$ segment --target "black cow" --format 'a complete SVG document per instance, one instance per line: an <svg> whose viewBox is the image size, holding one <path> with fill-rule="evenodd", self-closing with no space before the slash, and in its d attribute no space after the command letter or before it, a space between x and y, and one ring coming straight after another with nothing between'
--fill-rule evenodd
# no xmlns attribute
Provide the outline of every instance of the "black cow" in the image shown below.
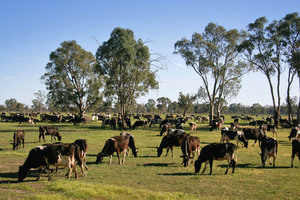
<svg viewBox="0 0 300 200"><path fill-rule="evenodd" d="M123 160L122 162L124 165L125 161L125 157L129 147L131 148L135 157L137 157L137 149L135 146L134 138L126 135L126 136L121 135L119 136L114 136L110 138L106 141L105 145L100 153L98 153L96 161L96 164L100 163L103 159L104 156L109 155L110 155L109 165L110 164L112 163L112 156L114 152L117 152L117 156L119 160L119 164L121 164L120 155L119 157L120 152L123 152Z"/></svg>
<svg viewBox="0 0 300 200"><path fill-rule="evenodd" d="M172 135L167 135L163 137L159 147L157 149L157 156L160 157L164 148L167 148L167 152L165 156L166 157L168 153L169 149L171 149L172 155L173 158L173 146L177 146L177 147L181 146L184 139L184 138L188 136L190 134L170 134Z"/></svg>
<svg viewBox="0 0 300 200"><path fill-rule="evenodd" d="M263 167L265 167L265 163L267 159L268 156L269 158L269 162L272 166L271 157L273 157L273 167L275 167L275 160L277 156L278 147L278 143L276 139L274 138L267 137L263 137L262 139L260 149L261 147L261 152L260 154Z"/></svg>
<svg viewBox="0 0 300 200"><path fill-rule="evenodd" d="M267 124L267 122L262 120L256 120L249 123L250 126L255 126L256 129L256 126L261 126L265 124L266 126Z"/></svg>
<svg viewBox="0 0 300 200"><path fill-rule="evenodd" d="M288 135L289 141L290 141L295 138L298 133L300 133L300 129L297 127L293 127L295 128L292 128L289 137Z"/></svg>
<svg viewBox="0 0 300 200"><path fill-rule="evenodd" d="M222 129L221 132L221 138L220 143L226 141L227 141L227 144L229 140L236 140L237 144L237 147L239 142L244 144L244 145L247 149L248 145L248 142L247 142L243 132L241 131L235 131Z"/></svg>
<svg viewBox="0 0 300 200"><path fill-rule="evenodd" d="M218 119L220 120L212 120L211 125L211 127L209 131L217 130L221 130L222 124L223 123L222 119Z"/></svg>
<svg viewBox="0 0 300 200"><path fill-rule="evenodd" d="M48 173L48 180L52 179L51 178L49 172L49 164L57 167L60 166L68 167L67 178L70 178L72 170L73 169L75 173L75 178L78 177L77 173L76 160L81 163L80 153L77 145L73 143L68 144L64 144L60 143L61 144L46 144L42 146L38 146L34 148L30 151L28 156L24 164L19 167L19 171L18 176L19 181L23 181L26 177L31 168L39 168L39 174L37 180L39 180L41 176L42 169L46 169Z"/></svg>
<svg viewBox="0 0 300 200"><path fill-rule="evenodd" d="M13 150L20 148L21 148L21 143L23 143L23 148L24 148L25 132L24 130L17 130L19 131L15 131L13 137Z"/></svg>
<svg viewBox="0 0 300 200"><path fill-rule="evenodd" d="M236 164L236 154L237 146L231 143L213 143L208 145L207 145L201 149L200 155L194 165L195 167L195 173L199 173L202 163L205 162L205 166L202 172L203 174L206 169L206 166L209 161L210 165L210 174L209 172L210 176L212 172L213 160L227 160L228 162L228 166L225 172L226 175L230 166L233 168L232 173L234 173L234 171Z"/></svg>
<svg viewBox="0 0 300 200"><path fill-rule="evenodd" d="M195 151L196 151L199 156L200 150L200 138L196 136L188 136L186 137L185 137L183 142L181 146L181 148L183 155L183 161L184 167L187 167L189 164L189 158L190 158L192 158L191 165L193 162ZM191 157L190 156L192 154L194 155Z"/></svg>
<svg viewBox="0 0 300 200"><path fill-rule="evenodd" d="M42 136L45 143L45 135L51 135L51 141L52 143L52 139L53 137L56 141L56 136L58 139L58 141L61 141L62 137L57 128L53 126L40 126L39 129L39 141L40 143L40 139Z"/></svg>
<svg viewBox="0 0 300 200"><path fill-rule="evenodd" d="M242 130L247 141L248 140L255 140L254 144L253 143L253 147L256 142L257 142L258 139L259 141L259 147L262 139L265 135L264 131L262 129L254 128L243 128Z"/></svg>
<svg viewBox="0 0 300 200"><path fill-rule="evenodd" d="M135 129L135 127L143 126L144 130L146 125L147 125L147 121L143 121L139 120L141 121L135 121L135 122L132 127L132 129Z"/></svg>
<svg viewBox="0 0 300 200"><path fill-rule="evenodd" d="M297 155L300 162L300 138L298 139L294 139L292 142L292 152L291 161L291 165L292 169L294 167L293 162L296 154L296 157Z"/></svg>

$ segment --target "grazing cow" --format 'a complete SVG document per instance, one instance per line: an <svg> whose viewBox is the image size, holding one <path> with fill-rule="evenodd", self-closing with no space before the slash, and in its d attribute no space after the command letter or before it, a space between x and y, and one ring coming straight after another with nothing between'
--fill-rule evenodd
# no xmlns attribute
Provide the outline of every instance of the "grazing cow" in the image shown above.
<svg viewBox="0 0 300 200"><path fill-rule="evenodd" d="M300 129L297 127L293 127L295 128L292 128L289 137L288 135L289 141L290 141L295 138L298 133L300 133Z"/></svg>
<svg viewBox="0 0 300 200"><path fill-rule="evenodd" d="M241 131L235 131L222 129L221 132L221 138L220 143L226 141L227 141L227 144L229 140L236 140L237 144L237 147L239 142L244 144L244 145L247 149L248 145L248 142L247 142L243 132Z"/></svg>
<svg viewBox="0 0 300 200"><path fill-rule="evenodd" d="M24 130L17 130L19 131L15 131L13 137L13 150L20 148L21 148L21 143L23 143L23 148L24 148L25 132Z"/></svg>
<svg viewBox="0 0 300 200"><path fill-rule="evenodd" d="M274 138L275 133L277 138L277 130L275 125L273 124L264 124L260 126L259 129L262 129L265 133L267 131L271 131L272 128L273 136Z"/></svg>
<svg viewBox="0 0 300 200"><path fill-rule="evenodd" d="M87 171L88 169L88 168L86 164L86 155L88 146L87 143L86 139L76 139L74 143L79 146L80 150L80 155L82 162L82 163L84 166Z"/></svg>
<svg viewBox="0 0 300 200"><path fill-rule="evenodd" d="M291 161L291 165L292 169L294 167L293 162L296 154L296 157L297 155L300 162L300 134L297 134L297 138L292 141L292 152Z"/></svg>
<svg viewBox="0 0 300 200"><path fill-rule="evenodd" d="M162 136L166 131L167 133L167 130L171 129L171 123L166 123L168 124L164 124L162 127L161 131L160 132L160 136Z"/></svg>
<svg viewBox="0 0 300 200"><path fill-rule="evenodd" d="M188 136L186 137L185 137L183 142L181 146L181 148L183 155L183 161L184 167L187 167L189 164L189 158L191 158L192 158L191 164L193 163L195 151L196 151L199 156L200 150L200 138L196 136ZM194 155L191 157L190 156L192 154Z"/></svg>
<svg viewBox="0 0 300 200"><path fill-rule="evenodd" d="M171 149L172 155L173 158L173 146L177 146L178 147L182 145L183 139L189 135L190 134L170 134L172 135L167 135L163 137L159 147L157 147L157 157L160 157L164 148L167 148L167 152L165 156L166 157L168 153L169 149Z"/></svg>
<svg viewBox="0 0 300 200"><path fill-rule="evenodd" d="M56 141L56 136L58 139L58 141L61 141L62 137L57 128L53 126L40 126L39 129L39 141L40 143L40 139L42 136L45 143L45 135L51 135L51 141L52 143L52 139L53 137Z"/></svg>
<svg viewBox="0 0 300 200"><path fill-rule="evenodd" d="M254 146L258 139L259 143L259 147L262 139L265 135L264 131L262 129L252 128L243 128L242 130L244 134L247 141L251 139L255 141L253 145Z"/></svg>
<svg viewBox="0 0 300 200"><path fill-rule="evenodd" d="M112 156L114 152L117 152L117 156L119 160L119 164L121 164L120 156L119 155L121 151L123 154L123 160L122 162L124 165L125 161L125 157L129 147L131 148L135 157L137 157L137 148L135 147L134 138L126 135L125 136L121 135L119 136L114 136L110 138L106 141L105 145L100 153L98 153L96 161L96 164L100 163L103 159L104 156L109 155L110 155L109 165L110 164L112 163Z"/></svg>
<svg viewBox="0 0 300 200"><path fill-rule="evenodd" d="M38 146L34 148L30 151L28 156L24 164L19 167L19 172L18 177L19 181L23 181L26 177L31 168L39 168L39 174L37 180L39 180L41 176L42 169L46 169L48 173L48 180L52 179L51 178L49 172L49 164L57 167L60 166L68 167L67 178L70 178L72 170L73 169L75 173L75 178L78 178L77 172L76 161L81 162L80 154L79 149L77 145L73 143L65 144L62 143L58 144L46 144L42 146Z"/></svg>
<svg viewBox="0 0 300 200"><path fill-rule="evenodd" d="M183 134L186 132L184 130L180 129L168 129L167 131L167 135L178 134Z"/></svg>
<svg viewBox="0 0 300 200"><path fill-rule="evenodd" d="M262 139L260 149L261 147L261 152L260 154L263 167L265 167L265 163L267 159L268 156L269 158L269 162L272 166L271 157L273 157L273 167L275 167L275 160L277 156L278 144L277 140L274 138L267 137L263 137Z"/></svg>
<svg viewBox="0 0 300 200"><path fill-rule="evenodd" d="M212 172L213 160L226 160L228 161L228 165L225 174L227 174L230 166L233 168L232 173L234 173L234 170L236 165L237 159L236 154L237 146L231 143L214 143L207 145L201 149L200 155L194 165L195 167L195 173L199 173L202 163L205 162L205 166L202 172L203 174L209 161L210 165L210 174L209 172L210 176Z"/></svg>
<svg viewBox="0 0 300 200"><path fill-rule="evenodd" d="M143 129L145 129L146 124L147 126L147 121L135 121L135 122L132 127L132 129L135 129L135 127L143 126Z"/></svg>
<svg viewBox="0 0 300 200"><path fill-rule="evenodd" d="M194 131L194 129L197 133L197 124L194 122L190 122L189 125L191 129L191 131Z"/></svg>
<svg viewBox="0 0 300 200"><path fill-rule="evenodd" d="M223 123L222 119L218 119L220 120L212 120L211 125L210 131L217 130L221 130L222 124Z"/></svg>

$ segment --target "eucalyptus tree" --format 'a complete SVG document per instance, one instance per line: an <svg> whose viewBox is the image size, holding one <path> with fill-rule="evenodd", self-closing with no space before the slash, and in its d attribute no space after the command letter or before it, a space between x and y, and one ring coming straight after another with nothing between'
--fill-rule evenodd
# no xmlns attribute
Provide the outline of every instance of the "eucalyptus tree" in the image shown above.
<svg viewBox="0 0 300 200"><path fill-rule="evenodd" d="M187 111L191 109L193 105L193 102L196 100L197 96L198 95L194 95L188 94L184 95L181 91L179 94L178 103L179 107L183 110L183 116L185 116Z"/></svg>
<svg viewBox="0 0 300 200"><path fill-rule="evenodd" d="M102 80L95 72L95 66L96 62L95 58L91 52L86 51L74 41L64 41L59 48L50 53L50 61L46 66L46 72L41 78L44 82L48 91L48 103L50 103L52 108L60 108L66 110L75 110L83 117L87 109L94 107L98 104L101 99L101 94L100 89L102 85Z"/></svg>
<svg viewBox="0 0 300 200"><path fill-rule="evenodd" d="M282 63L284 48L283 38L282 37L278 30L279 24L276 20L269 24L265 17L262 17L255 20L255 22L248 25L248 36L242 43L238 48L241 53L242 51L244 55L249 64L265 75L268 81L272 99L273 105L273 114L275 125L278 126L278 119L279 121L281 103L280 90L281 76L284 70ZM273 76L277 77L275 83L273 83L272 78Z"/></svg>
<svg viewBox="0 0 300 200"><path fill-rule="evenodd" d="M300 85L300 63L298 58L298 63L297 60L297 53L299 57L300 47L300 18L297 13L290 13L285 16L281 21L280 19L279 29L278 29L281 35L282 35L286 45L286 49L285 54L287 57L287 61L289 64L288 77L287 96L288 112L289 118L289 122L293 121L293 117L292 100L290 92L291 86L295 76L298 75L299 81L299 87ZM299 108L297 114L298 124L299 122L299 116L300 118ZM299 97L298 105L300 109L300 95Z"/></svg>
<svg viewBox="0 0 300 200"><path fill-rule="evenodd" d="M149 113L153 113L155 111L155 107L156 101L153 99L148 99L148 101L145 105L146 111Z"/></svg>
<svg viewBox="0 0 300 200"><path fill-rule="evenodd" d="M170 104L172 103L170 99L166 97L159 97L156 102L157 102L156 106L159 111L165 114L167 113L168 109Z"/></svg>
<svg viewBox="0 0 300 200"><path fill-rule="evenodd" d="M46 95L44 91L38 90L38 92L34 93L34 95L36 98L32 100L32 105L33 103L32 107L33 111L37 111L41 113L43 111L41 110L46 110L45 105Z"/></svg>
<svg viewBox="0 0 300 200"><path fill-rule="evenodd" d="M97 69L98 69L99 74L106 76L105 85L106 96L113 96L117 101L116 103L118 107L119 116L123 122L123 128L125 128L125 124L124 117L132 107L132 106L137 98L148 93L150 89L158 89L158 84L155 72L151 70L151 66L150 53L148 48L141 39L135 40L133 31L128 29L123 29L118 27L113 30L108 41L102 43L102 44L98 49L96 53L96 58L99 64Z"/></svg>
<svg viewBox="0 0 300 200"><path fill-rule="evenodd" d="M217 98L222 99L229 98L236 96L241 86L241 78L247 71L247 66L243 63L238 61L238 53L236 48L240 41L243 33L235 29L229 30L228 31L222 26L210 22L205 28L205 30L202 34L198 33L194 33L191 40L184 38L175 43L175 49L174 53L182 56L187 66L193 68L194 70L200 77L204 86L201 86L199 90L199 95L210 104L210 123L214 115L215 104ZM218 115L220 115L220 106L218 103Z"/></svg>

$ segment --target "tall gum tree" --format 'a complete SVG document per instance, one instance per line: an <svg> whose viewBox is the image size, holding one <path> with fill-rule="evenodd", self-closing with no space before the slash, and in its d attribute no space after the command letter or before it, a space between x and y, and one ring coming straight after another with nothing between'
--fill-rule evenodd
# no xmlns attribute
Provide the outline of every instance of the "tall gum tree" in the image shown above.
<svg viewBox="0 0 300 200"><path fill-rule="evenodd" d="M112 32L108 41L104 42L98 49L96 53L96 58L98 62L97 70L100 75L104 75L106 77L105 86L105 92L106 96L113 96L116 100L116 104L118 108L119 117L122 121L122 128L125 129L125 122L124 118L131 108L137 98L148 93L150 89L158 89L158 84L155 72L151 70L151 66L150 53L148 48L141 39L135 40L133 31L117 27Z"/></svg>
<svg viewBox="0 0 300 200"><path fill-rule="evenodd" d="M102 100L100 89L102 85L102 80L95 73L95 66L96 62L95 58L91 52L88 52L83 49L74 41L64 41L59 48L50 53L50 61L46 66L46 73L41 78L46 85L48 92L47 99L48 97L48 102L51 102L51 107L60 108L66 111L77 111L81 117L83 117L87 109L94 107Z"/></svg>
<svg viewBox="0 0 300 200"><path fill-rule="evenodd" d="M199 95L210 104L210 123L214 117L215 103L218 108L218 118L220 115L220 105L221 101L215 101L218 99L223 99L236 96L241 86L241 77L248 71L247 66L243 63L238 61L238 53L236 48L240 41L242 33L235 29L226 31L224 27L213 23L209 23L202 34L198 33L194 33L191 40L184 38L176 42L174 46L175 49L174 53L181 55L188 67L192 67L196 73L200 76L203 84L199 90Z"/></svg>

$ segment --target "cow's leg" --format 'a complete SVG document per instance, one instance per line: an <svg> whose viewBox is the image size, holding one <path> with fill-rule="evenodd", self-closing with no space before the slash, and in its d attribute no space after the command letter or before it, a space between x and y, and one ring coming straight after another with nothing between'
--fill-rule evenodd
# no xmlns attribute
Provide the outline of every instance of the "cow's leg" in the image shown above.
<svg viewBox="0 0 300 200"><path fill-rule="evenodd" d="M291 167L293 168L294 167L293 164L295 156L294 152L293 154L292 152L291 161ZM299 156L299 158L300 158L300 157Z"/></svg>
<svg viewBox="0 0 300 200"><path fill-rule="evenodd" d="M206 162L205 163L204 168L202 172L203 174L205 172L206 168L207 165L209 161L208 161Z"/></svg>
<svg viewBox="0 0 300 200"><path fill-rule="evenodd" d="M120 153L118 149L117 154L117 155L119 162L119 164L121 164L120 155L119 156Z"/></svg>
<svg viewBox="0 0 300 200"><path fill-rule="evenodd" d="M191 161L191 165L193 162L195 153L193 151L192 154L193 155Z"/></svg>
<svg viewBox="0 0 300 200"><path fill-rule="evenodd" d="M127 152L128 154L127 149L124 149L123 154L123 160L122 164L126 163L125 162L125 159Z"/></svg>
<svg viewBox="0 0 300 200"><path fill-rule="evenodd" d="M83 159L83 163L86 170L88 170L88 168L86 164L86 154L84 154Z"/></svg>
<svg viewBox="0 0 300 200"><path fill-rule="evenodd" d="M109 164L113 163L112 162L112 154L110 155L110 159L108 163Z"/></svg>
<svg viewBox="0 0 300 200"><path fill-rule="evenodd" d="M38 172L38 176L36 180L36 181L40 180L42 171L42 168L39 168Z"/></svg>
<svg viewBox="0 0 300 200"><path fill-rule="evenodd" d="M273 157L273 167L275 167L275 163L276 157Z"/></svg>
<svg viewBox="0 0 300 200"><path fill-rule="evenodd" d="M213 160L212 159L209 161L210 165L210 171L209 175L211 175L212 171L213 164Z"/></svg>
<svg viewBox="0 0 300 200"><path fill-rule="evenodd" d="M167 151L165 157L167 157L169 151L169 147L167 147Z"/></svg>
<svg viewBox="0 0 300 200"><path fill-rule="evenodd" d="M252 146L254 146L257 141L257 140L256 138Z"/></svg>
<svg viewBox="0 0 300 200"><path fill-rule="evenodd" d="M173 156L173 147L170 147L172 154L172 158Z"/></svg>
<svg viewBox="0 0 300 200"><path fill-rule="evenodd" d="M22 140L23 146L24 149L24 145L25 139Z"/></svg>

